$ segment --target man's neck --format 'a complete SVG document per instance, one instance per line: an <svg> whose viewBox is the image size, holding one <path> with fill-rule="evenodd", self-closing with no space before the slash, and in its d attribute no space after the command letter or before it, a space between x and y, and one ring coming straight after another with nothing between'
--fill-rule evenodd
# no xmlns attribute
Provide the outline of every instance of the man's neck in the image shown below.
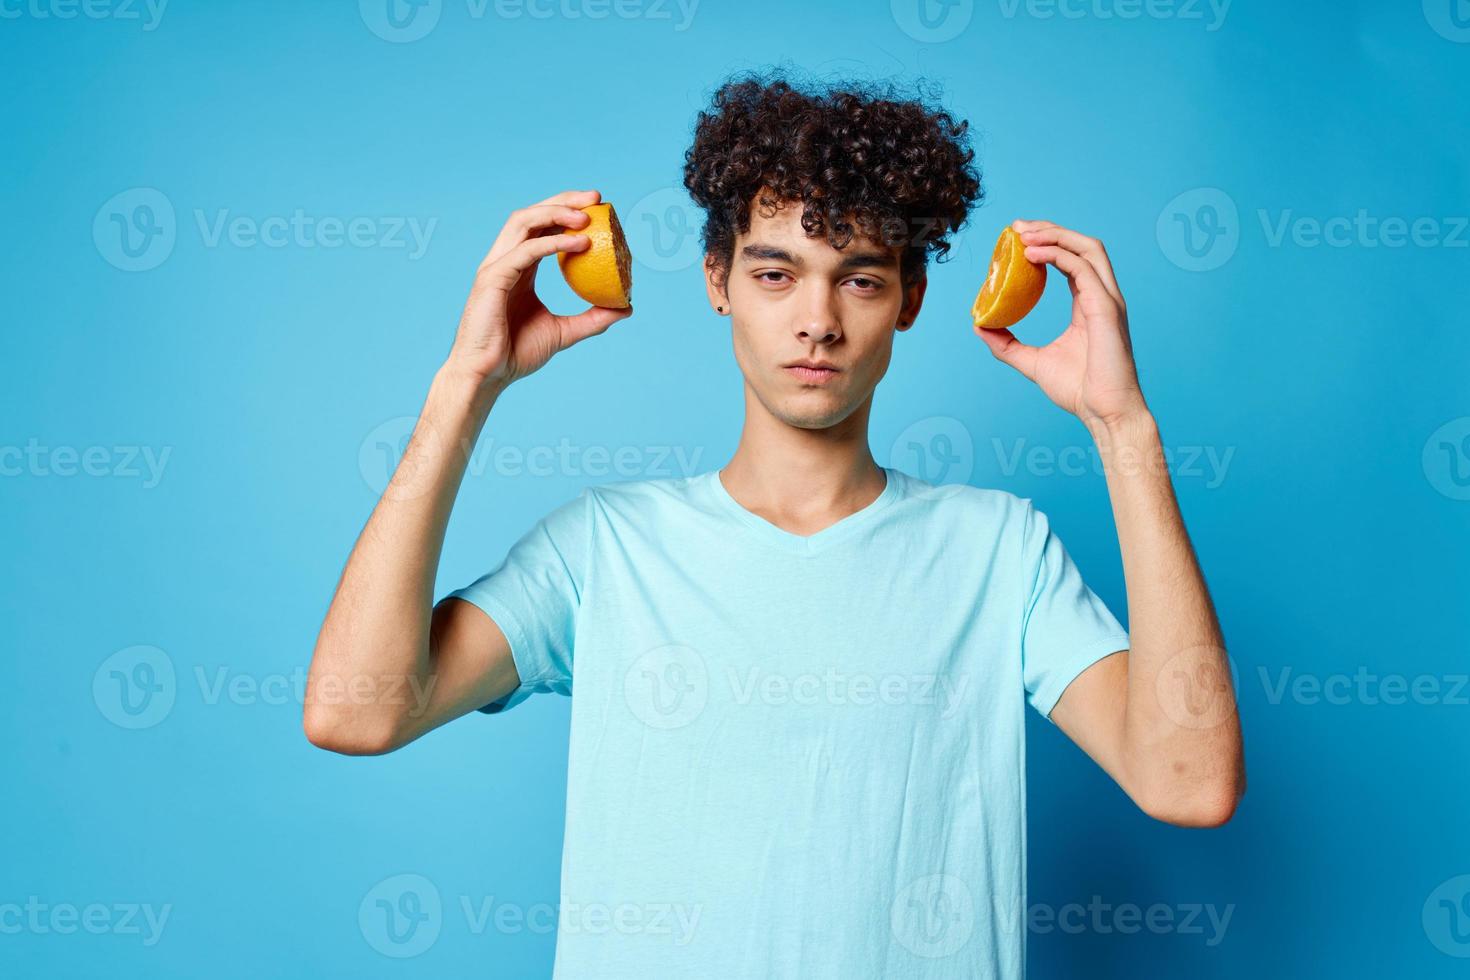
<svg viewBox="0 0 1470 980"><path fill-rule="evenodd" d="M882 468L874 461L868 443L867 425L870 401L839 423L823 429L800 428L774 417L760 405L747 406L746 419L737 449L718 475L730 496L743 507L789 533L805 536L814 534L871 504L884 490L887 478Z"/></svg>

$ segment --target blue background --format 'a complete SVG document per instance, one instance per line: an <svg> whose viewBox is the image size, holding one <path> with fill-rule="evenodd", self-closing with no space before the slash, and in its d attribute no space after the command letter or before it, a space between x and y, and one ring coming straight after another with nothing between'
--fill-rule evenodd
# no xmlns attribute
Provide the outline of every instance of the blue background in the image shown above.
<svg viewBox="0 0 1470 980"><path fill-rule="evenodd" d="M1467 657L1470 437L1470 234L1469 25L1466 3L1235 3L1226 10L1108 3L926 2L806 3L635 3L599 20L589 0L483 8L442 0L393 28L383 1L170 3L150 30L147 8L6 0L0 25L3 238L0 418L4 646L0 973L15 976L546 976L554 947L549 930L475 922L485 902L526 912L556 900L569 702L541 697L501 717L472 716L387 757L349 760L310 747L299 730L299 684L336 577L449 341L473 270L509 211L568 187L597 186L634 235L637 316L558 358L496 406L449 529L440 593L487 570L531 522L585 485L627 477L589 471L588 447L632 448L648 476L682 474L656 447L680 447L698 472L722 465L736 446L742 402L725 323L707 312L679 170L694 114L727 72L784 61L820 76L936 81L949 107L973 124L988 198L932 280L924 316L903 336L875 402L871 441L880 463L1035 497L1096 589L1122 617L1127 609L1105 484L1089 466L1055 469L1044 452L1086 452L1086 430L987 353L966 318L997 230L1015 216L1050 218L1105 239L1127 298L1144 388L1176 460L1176 485L1238 669L1250 791L1230 825L1202 833L1151 822L1062 734L1032 715L1030 902L1167 906L1176 925L1193 905L1231 916L1221 937L1202 913L1191 929L1035 928L1030 937L1032 977L1463 976L1470 955L1469 692L1446 704ZM326 247L319 236L276 246L212 237L221 212L256 223L299 211L313 220L366 218L373 245ZM1435 677L1441 695L1388 705L1356 680L1339 701L1274 692L1281 678ZM403 883L443 904L412 951L373 925L376 902ZM1423 223L1420 241L1393 245L1358 227L1314 244L1309 223L1360 215ZM27 902L98 911L101 934L17 924ZM539 474L489 449L555 447L565 438L582 464ZM1045 341L1066 318L1066 293L1057 281L1020 335ZM114 907L133 903L171 910L156 943ZM435 221L421 256L392 225ZM549 269L542 290L554 308L574 303ZM152 672L154 701L115 683ZM131 447L168 457L156 481Z"/></svg>

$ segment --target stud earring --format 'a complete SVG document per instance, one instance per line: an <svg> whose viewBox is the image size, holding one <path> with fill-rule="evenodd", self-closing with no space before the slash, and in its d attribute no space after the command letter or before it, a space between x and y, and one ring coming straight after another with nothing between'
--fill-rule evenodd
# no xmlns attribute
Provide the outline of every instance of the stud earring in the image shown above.
<svg viewBox="0 0 1470 980"><path fill-rule="evenodd" d="M722 313L724 312L724 307L722 306L717 306L717 312Z"/></svg>

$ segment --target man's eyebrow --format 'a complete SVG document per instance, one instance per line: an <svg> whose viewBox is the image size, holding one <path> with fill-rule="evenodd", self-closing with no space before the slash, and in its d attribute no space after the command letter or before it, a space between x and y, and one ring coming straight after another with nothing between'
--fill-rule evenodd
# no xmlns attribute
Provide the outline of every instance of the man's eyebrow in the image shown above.
<svg viewBox="0 0 1470 980"><path fill-rule="evenodd" d="M897 264L896 257L890 252L868 250L855 252L844 256L838 267L838 271L846 271L863 268L891 268ZM805 265L801 258L780 247L758 243L752 243L743 247L741 251L742 259L776 261L798 266Z"/></svg>
<svg viewBox="0 0 1470 980"><path fill-rule="evenodd" d="M794 265L801 265L805 263L784 249L774 246L756 243L743 246L741 253L742 257L747 259L783 262Z"/></svg>
<svg viewBox="0 0 1470 980"><path fill-rule="evenodd" d="M846 256L839 265L839 271L862 268L887 268L897 265L897 259L891 252L869 251L861 251Z"/></svg>

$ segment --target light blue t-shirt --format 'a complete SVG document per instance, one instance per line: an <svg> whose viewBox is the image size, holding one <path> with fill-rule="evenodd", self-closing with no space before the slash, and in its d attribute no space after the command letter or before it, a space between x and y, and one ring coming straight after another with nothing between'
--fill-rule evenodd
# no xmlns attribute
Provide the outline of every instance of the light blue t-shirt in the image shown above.
<svg viewBox="0 0 1470 980"><path fill-rule="evenodd" d="M573 695L555 975L582 978L1022 978L1026 920L1025 703L1047 716L1067 685L1086 667L1129 644L1124 628L1086 584L1041 512L1007 491L932 484L888 467L886 489L867 507L808 537L786 532L736 503L715 472L590 487L540 520L490 573L454 595L480 606L507 635L522 686L481 711L503 711L539 691Z"/></svg>

